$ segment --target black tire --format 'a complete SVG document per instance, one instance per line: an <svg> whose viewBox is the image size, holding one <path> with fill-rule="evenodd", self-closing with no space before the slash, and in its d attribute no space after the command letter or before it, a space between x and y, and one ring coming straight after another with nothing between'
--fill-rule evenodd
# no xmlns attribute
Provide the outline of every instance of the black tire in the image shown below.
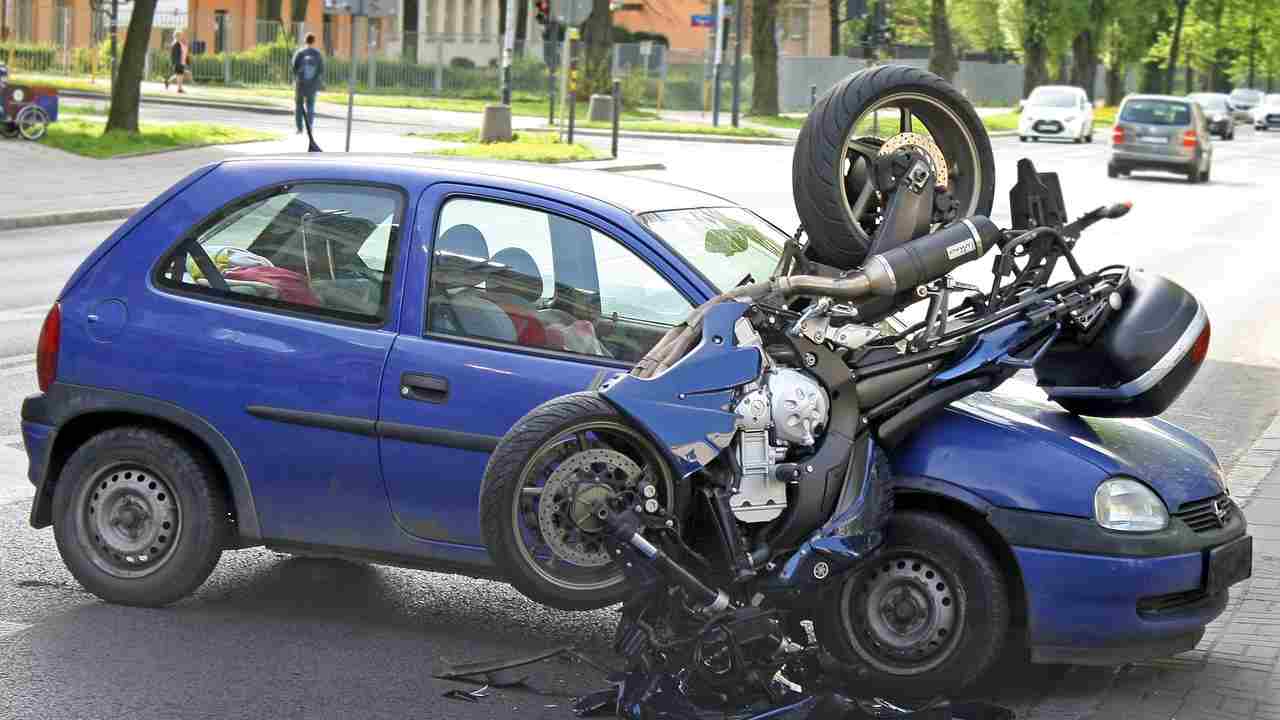
<svg viewBox="0 0 1280 720"><path fill-rule="evenodd" d="M1120 173L1114 163L1108 163L1107 168L1107 174L1109 178L1115 178L1119 177Z"/></svg>
<svg viewBox="0 0 1280 720"><path fill-rule="evenodd" d="M135 426L112 428L91 438L73 452L58 477L54 490L54 535L60 555L80 585L107 602L159 608L189 595L206 580L218 562L230 529L226 499L210 461L180 439L161 431Z"/></svg>
<svg viewBox="0 0 1280 720"><path fill-rule="evenodd" d="M535 408L518 421L494 450L487 465L481 488L480 521L486 545L491 556L511 584L530 599L561 610L591 610L622 602L629 592L624 577L611 563L594 571L594 575L575 569L581 577L553 579L537 567L516 520L527 473L544 457L544 451L562 437L590 427L619 426L634 435L627 439L663 469L658 498L678 513L688 503L674 496L677 487L656 447L607 401L594 392L582 392L553 399Z"/></svg>
<svg viewBox="0 0 1280 720"><path fill-rule="evenodd" d="M1207 183L1210 181L1211 163L1204 171L1200 173L1199 178L1199 183Z"/></svg>
<svg viewBox="0 0 1280 720"><path fill-rule="evenodd" d="M1199 182L1201 174L1199 170L1199 164L1197 160L1185 173L1190 184L1195 184Z"/></svg>
<svg viewBox="0 0 1280 720"><path fill-rule="evenodd" d="M818 261L843 268L854 268L864 260L871 243L867 233L851 216L844 178L846 144L863 114L882 100L911 95L920 106L912 111L929 130L948 162L960 164L962 155L971 158L977 177L967 177L954 183L956 199L962 203L960 215L990 214L995 190L994 162L987 131L970 103L942 78L923 70L909 66L885 65L859 71L833 87L815 104L799 134L793 160L793 193L798 214L807 232L810 252Z"/></svg>
<svg viewBox="0 0 1280 720"><path fill-rule="evenodd" d="M925 698L956 693L976 682L999 658L1011 623L1006 576L982 540L965 527L941 514L902 510L889 520L886 543L868 566L849 577L832 597L819 638L832 652L858 668L850 683L860 694L905 698ZM855 621L851 612L870 604L886 604L905 588L910 592L917 616L909 620L897 617L903 623L923 623L902 634L890 625L885 612L877 622L868 611ZM877 644L874 638L888 638L901 645Z"/></svg>
<svg viewBox="0 0 1280 720"><path fill-rule="evenodd" d="M1022 134L1019 138L1020 142L1025 143L1029 140L1028 139L1027 136L1023 135Z"/></svg>

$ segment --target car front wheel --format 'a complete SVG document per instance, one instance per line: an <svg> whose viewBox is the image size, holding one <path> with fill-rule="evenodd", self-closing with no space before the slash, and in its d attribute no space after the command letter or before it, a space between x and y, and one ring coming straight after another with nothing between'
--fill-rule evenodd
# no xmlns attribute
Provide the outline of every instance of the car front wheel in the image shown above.
<svg viewBox="0 0 1280 720"><path fill-rule="evenodd" d="M54 530L57 547L68 569L82 586L107 602L148 607L163 606L185 597L202 584L216 566L230 528L226 502L214 470L202 455L176 436L150 428L132 426L110 429L91 438L73 453L57 478L54 490Z"/></svg>
<svg viewBox="0 0 1280 720"><path fill-rule="evenodd" d="M880 693L895 697L921 698L957 692L978 680L1000 656L1010 624L1010 610L1005 575L982 540L966 527L941 514L913 511L897 512L888 523L885 545L866 567L845 579L820 637L830 649L859 670L849 682L861 692Z"/></svg>

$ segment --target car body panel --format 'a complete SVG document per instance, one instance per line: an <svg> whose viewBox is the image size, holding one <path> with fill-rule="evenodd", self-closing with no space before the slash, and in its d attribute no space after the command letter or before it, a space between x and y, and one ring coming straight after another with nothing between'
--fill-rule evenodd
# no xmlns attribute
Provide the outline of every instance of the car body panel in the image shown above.
<svg viewBox="0 0 1280 720"><path fill-rule="evenodd" d="M152 210L108 239L77 272L63 298L63 335L57 382L98 393L94 410L172 404L221 435L228 445L218 462L242 464L245 490L259 530L246 537L277 547L323 547L342 554L486 575L494 571L479 534L476 510L481 476L489 451L517 418L544 399L598 385L627 368L620 363L425 333L425 301L437 211L444 199L458 193L500 198L565 214L615 239L643 259L694 305L717 292L701 273L635 221L637 211L733 204L707 193L606 174L477 163L341 155L226 162L195 174L154 202ZM312 180L380 183L404 189L405 200L391 306L381 324L346 323L189 296L143 278L194 224L225 204L265 186ZM994 506L1082 519L1090 517L1093 492L1102 480L1121 473L1147 482L1170 507L1221 493L1221 470L1205 444L1162 421L1089 419L1072 416L1053 405L995 393L956 403L892 452L894 472L910 478L903 490L946 497L986 516ZM1154 585L1185 586L1192 562L1182 556L1139 562L1041 548L1016 550L1034 615L1032 645L1089 647L1102 639L1070 625L1075 610L1105 625ZM23 429L36 485L47 484L50 437L77 412L74 406L27 417L24 405ZM447 403L404 400L400 380L409 372L440 374L450 381ZM103 341L88 334L86 317L107 300L122 302L126 311L118 335ZM1062 590L1070 571L1095 580L1113 575L1127 579L1109 590ZM33 521L48 514L48 493L41 491L33 505ZM60 394L54 393L27 400L32 409Z"/></svg>
<svg viewBox="0 0 1280 720"><path fill-rule="evenodd" d="M1253 110L1263 103L1265 96L1261 91L1247 88L1236 88L1228 96L1237 120L1241 122L1253 122Z"/></svg>
<svg viewBox="0 0 1280 720"><path fill-rule="evenodd" d="M1236 117L1229 100L1229 96L1221 93L1194 93L1187 96L1188 100L1199 103L1204 114L1210 133L1225 138L1232 137L1235 131Z"/></svg>

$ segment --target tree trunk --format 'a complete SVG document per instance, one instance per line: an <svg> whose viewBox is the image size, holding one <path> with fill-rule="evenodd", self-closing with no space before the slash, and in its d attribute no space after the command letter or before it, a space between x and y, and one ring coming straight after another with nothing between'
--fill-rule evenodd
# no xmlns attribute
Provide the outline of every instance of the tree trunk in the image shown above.
<svg viewBox="0 0 1280 720"><path fill-rule="evenodd" d="M526 47L528 40L528 20L527 3L523 0L517 0L516 5L516 19L515 54L522 57L526 51ZM505 2L502 4L504 9L501 15L505 17Z"/></svg>
<svg viewBox="0 0 1280 720"><path fill-rule="evenodd" d="M1085 29L1078 33L1072 40L1072 59L1070 83L1083 88L1089 97L1093 99L1096 74L1096 51L1094 47L1093 35L1091 29Z"/></svg>
<svg viewBox="0 0 1280 720"><path fill-rule="evenodd" d="M1119 65L1113 65L1107 68L1106 81L1106 105L1117 106L1122 100L1126 90L1125 85L1125 68Z"/></svg>
<svg viewBox="0 0 1280 720"><path fill-rule="evenodd" d="M841 5L840 0L828 0L830 45L830 56L838 56L842 55L841 48L841 14L840 9Z"/></svg>
<svg viewBox="0 0 1280 720"><path fill-rule="evenodd" d="M593 0L593 7L591 12L583 26L582 37L585 47L585 64L578 87L578 98L585 98L594 93L606 93L610 90L612 63L612 20L609 0Z"/></svg>
<svg viewBox="0 0 1280 720"><path fill-rule="evenodd" d="M116 130L137 134L140 98L140 84L143 78L145 60L153 23L157 0L135 0L132 16L127 31L115 81L112 85L110 108L104 133Z"/></svg>
<svg viewBox="0 0 1280 720"><path fill-rule="evenodd" d="M959 65L955 53L947 15L947 0L932 0L930 22L932 45L929 62L929 70L945 79L950 83L954 83L955 76L959 69Z"/></svg>
<svg viewBox="0 0 1280 720"><path fill-rule="evenodd" d="M1071 66L1068 55L1065 53L1058 58L1057 65L1057 76L1056 81L1060 84L1068 84L1070 80Z"/></svg>
<svg viewBox="0 0 1280 720"><path fill-rule="evenodd" d="M1048 77L1047 64L1047 26L1049 22L1049 0L1024 0L1024 23L1023 42L1024 60L1023 97L1027 97L1036 87L1044 83Z"/></svg>
<svg viewBox="0 0 1280 720"><path fill-rule="evenodd" d="M779 114L778 89L778 49L776 39L778 0L751 0L751 53L753 64L753 73L751 115L771 116Z"/></svg>
<svg viewBox="0 0 1280 720"><path fill-rule="evenodd" d="M1186 8L1189 0L1177 0L1177 11L1170 49L1168 63L1166 70L1166 92L1172 94L1173 90L1176 66Z"/></svg>

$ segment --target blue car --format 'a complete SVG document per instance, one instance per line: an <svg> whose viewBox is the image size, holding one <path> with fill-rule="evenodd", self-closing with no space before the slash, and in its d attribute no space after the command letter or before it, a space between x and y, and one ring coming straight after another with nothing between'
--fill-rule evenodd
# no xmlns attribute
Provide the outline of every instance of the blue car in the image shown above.
<svg viewBox="0 0 1280 720"><path fill-rule="evenodd" d="M748 210L704 192L610 173L396 157L314 156L230 161L201 168L158 197L105 240L72 275L44 323L37 350L39 391L22 405L23 434L36 494L29 522L52 529L64 561L82 586L110 602L150 606L170 604L205 581L224 550L256 546L482 576L496 575L478 524L479 488L489 454L514 423L539 402L600 385L638 360L669 327L722 288L771 275L786 235ZM946 673L968 647L1005 633L1025 641L1034 662L1118 663L1190 650L1224 608L1233 575L1207 571L1232 564L1210 560L1246 532L1244 516L1229 498L1215 454L1201 441L1164 421L1079 418L1049 403L991 393L956 404L891 453L898 507L883 554L899 571L868 574L864 622L851 634L869 674L906 681ZM1140 533L1104 529L1095 518L1095 496L1127 493ZM573 586L567 604L597 608L621 599L621 580ZM919 629L949 622L957 634L973 616L988 616L983 630L940 645ZM930 593L935 580L946 580L956 592Z"/></svg>

